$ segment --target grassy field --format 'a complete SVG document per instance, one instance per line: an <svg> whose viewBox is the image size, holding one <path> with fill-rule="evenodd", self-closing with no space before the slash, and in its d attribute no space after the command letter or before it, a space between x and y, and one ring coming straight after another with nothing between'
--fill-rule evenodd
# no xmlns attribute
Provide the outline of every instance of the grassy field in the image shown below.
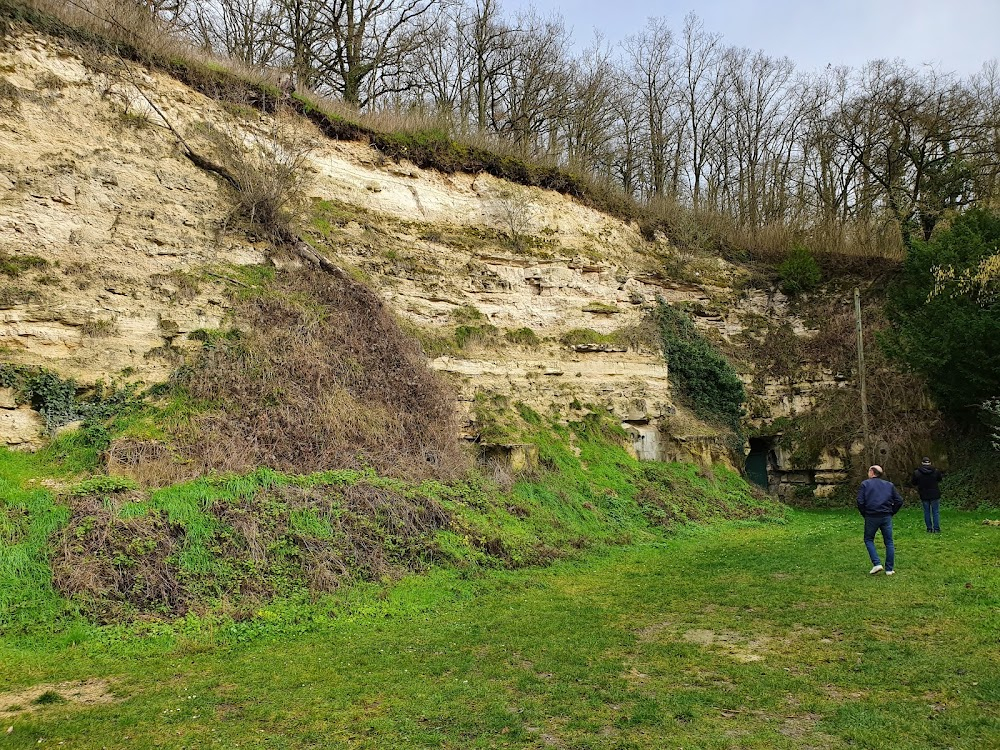
<svg viewBox="0 0 1000 750"><path fill-rule="evenodd" d="M727 523L685 530L666 543L625 547L544 568L467 574L447 570L405 580L392 587L360 586L316 604L275 604L245 623L225 624L188 619L173 626L134 626L128 631L77 626L61 633L5 641L0 650L0 748L205 748L908 748L1000 748L1000 528L982 525L983 514L944 513L941 536L925 535L919 509L907 508L897 519L897 576L869 576L858 515L846 512L792 512L788 524Z"/></svg>

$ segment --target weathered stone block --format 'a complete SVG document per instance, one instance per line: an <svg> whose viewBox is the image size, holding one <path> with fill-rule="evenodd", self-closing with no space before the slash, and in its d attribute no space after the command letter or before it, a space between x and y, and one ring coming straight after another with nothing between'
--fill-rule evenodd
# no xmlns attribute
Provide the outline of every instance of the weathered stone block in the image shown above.
<svg viewBox="0 0 1000 750"><path fill-rule="evenodd" d="M0 409L16 409L17 405L13 389L9 388L0 388Z"/></svg>
<svg viewBox="0 0 1000 750"><path fill-rule="evenodd" d="M845 470L834 470L832 471L816 471L814 475L814 479L817 484L830 485L838 484L844 482L848 479L848 472Z"/></svg>
<svg viewBox="0 0 1000 750"><path fill-rule="evenodd" d="M813 480L812 479L811 472L805 471L791 471L783 474L782 479L783 483L798 485L810 484Z"/></svg>
<svg viewBox="0 0 1000 750"><path fill-rule="evenodd" d="M837 491L837 484L821 484L816 487L814 491L814 497L821 499L825 499L830 497Z"/></svg>
<svg viewBox="0 0 1000 750"><path fill-rule="evenodd" d="M488 462L500 462L506 465L514 472L536 467L538 463L538 446L533 444L490 444L484 443L479 446L481 460Z"/></svg>
<svg viewBox="0 0 1000 750"><path fill-rule="evenodd" d="M16 409L8 409L0 410L0 443L12 447L34 449L40 445L44 427L44 423L41 416L36 412L28 407L23 407Z"/></svg>
<svg viewBox="0 0 1000 750"><path fill-rule="evenodd" d="M828 450L822 452L817 462L815 467L817 471L841 471L846 469L845 463L842 457L836 453Z"/></svg>
<svg viewBox="0 0 1000 750"><path fill-rule="evenodd" d="M646 424L635 424L623 423L623 427L632 439L632 447L637 460L656 460L660 458L661 452L658 426Z"/></svg>

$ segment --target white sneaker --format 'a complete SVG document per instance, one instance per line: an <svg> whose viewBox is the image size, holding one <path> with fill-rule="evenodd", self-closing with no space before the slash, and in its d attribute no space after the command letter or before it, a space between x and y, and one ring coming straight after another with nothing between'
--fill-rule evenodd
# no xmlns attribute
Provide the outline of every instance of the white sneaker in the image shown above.
<svg viewBox="0 0 1000 750"><path fill-rule="evenodd" d="M884 569L882 565L878 564L873 567L870 571L870 575L875 575L883 571Z"/></svg>
<svg viewBox="0 0 1000 750"><path fill-rule="evenodd" d="M886 575L889 576L896 574L894 570L888 570L890 571L886 571Z"/></svg>

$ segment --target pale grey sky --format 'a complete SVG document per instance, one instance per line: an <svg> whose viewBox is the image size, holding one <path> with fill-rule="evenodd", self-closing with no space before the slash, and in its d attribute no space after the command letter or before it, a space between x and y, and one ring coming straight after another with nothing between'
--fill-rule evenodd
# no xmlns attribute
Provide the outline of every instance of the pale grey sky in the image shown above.
<svg viewBox="0 0 1000 750"><path fill-rule="evenodd" d="M651 15L666 18L670 27L679 32L685 15L692 10L703 20L706 30L722 34L726 44L762 50L774 56L788 56L802 71L843 64L855 67L875 58L902 58L914 67L927 63L963 76L977 72L987 60L1000 57L1000 0L768 0L661 0L657 3L634 0L501 0L501 7L512 13L532 5L542 16L554 12L561 14L578 45L585 46L597 28L613 43L641 30Z"/></svg>

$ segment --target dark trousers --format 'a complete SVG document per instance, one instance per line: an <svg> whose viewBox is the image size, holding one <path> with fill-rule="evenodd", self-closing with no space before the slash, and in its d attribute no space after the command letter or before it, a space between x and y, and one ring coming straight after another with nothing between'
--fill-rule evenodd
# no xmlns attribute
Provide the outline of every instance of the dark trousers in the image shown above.
<svg viewBox="0 0 1000 750"><path fill-rule="evenodd" d="M930 532L940 532L939 506L939 499L922 501L926 530Z"/></svg>

